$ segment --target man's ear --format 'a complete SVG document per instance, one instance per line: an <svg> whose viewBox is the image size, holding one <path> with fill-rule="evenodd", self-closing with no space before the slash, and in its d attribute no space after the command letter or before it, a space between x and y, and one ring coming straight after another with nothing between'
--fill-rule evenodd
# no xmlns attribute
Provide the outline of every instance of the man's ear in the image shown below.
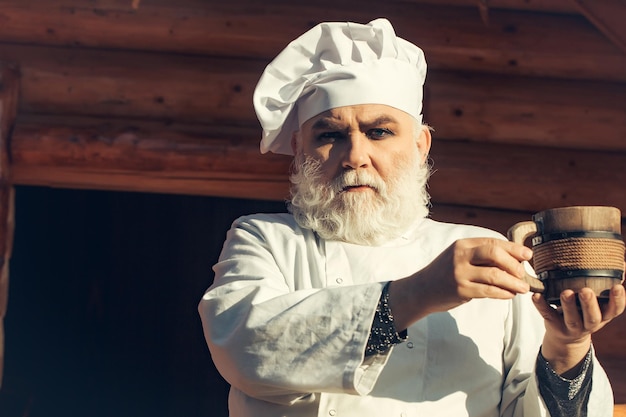
<svg viewBox="0 0 626 417"><path fill-rule="evenodd" d="M298 131L294 131L292 134L291 141L291 146L293 154L294 155L296 155L297 151L297 139Z"/></svg>
<svg viewBox="0 0 626 417"><path fill-rule="evenodd" d="M432 139L430 129L428 126L424 125L421 128L421 132L416 142L419 151L422 158L421 162L424 163L428 157L429 152L431 147L431 143Z"/></svg>

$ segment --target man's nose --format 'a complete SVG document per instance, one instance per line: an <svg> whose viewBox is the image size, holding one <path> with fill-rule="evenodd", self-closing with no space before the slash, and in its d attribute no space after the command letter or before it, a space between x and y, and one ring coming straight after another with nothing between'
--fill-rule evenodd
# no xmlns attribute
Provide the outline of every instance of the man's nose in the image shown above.
<svg viewBox="0 0 626 417"><path fill-rule="evenodd" d="M347 169L367 168L370 164L370 144L368 139L362 133L355 133L351 134L346 142L346 147L342 163L342 166Z"/></svg>

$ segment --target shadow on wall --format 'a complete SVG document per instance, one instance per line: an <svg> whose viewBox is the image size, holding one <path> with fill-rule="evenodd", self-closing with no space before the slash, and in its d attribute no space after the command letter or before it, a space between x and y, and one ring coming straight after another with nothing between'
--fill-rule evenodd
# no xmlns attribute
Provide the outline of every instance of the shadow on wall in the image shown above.
<svg viewBox="0 0 626 417"><path fill-rule="evenodd" d="M141 416L162 417L227 416L227 385L216 372L205 344L196 307L202 294L212 281L211 267L216 260L231 222L242 213L285 211L285 203L276 202L151 194L18 187L16 195L16 231L12 261L8 312L5 321L6 340L4 385L0 393L0 415L4 417Z"/></svg>

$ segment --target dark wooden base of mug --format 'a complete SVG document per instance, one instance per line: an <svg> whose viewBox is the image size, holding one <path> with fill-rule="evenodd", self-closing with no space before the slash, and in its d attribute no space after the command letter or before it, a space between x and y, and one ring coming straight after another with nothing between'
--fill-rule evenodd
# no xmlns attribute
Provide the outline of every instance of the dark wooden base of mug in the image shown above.
<svg viewBox="0 0 626 417"><path fill-rule="evenodd" d="M602 277L573 277L575 278L549 279L543 281L546 287L544 292L544 296L549 303L553 304L560 305L560 295L565 289L570 289L577 293L583 288L587 287L592 289L595 293L600 303L608 302L610 290L614 285L620 284L622 279Z"/></svg>

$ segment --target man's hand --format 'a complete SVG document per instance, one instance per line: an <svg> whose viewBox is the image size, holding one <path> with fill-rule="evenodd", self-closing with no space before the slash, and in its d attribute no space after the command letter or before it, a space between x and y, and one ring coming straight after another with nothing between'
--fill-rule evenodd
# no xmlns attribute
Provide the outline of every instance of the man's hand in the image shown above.
<svg viewBox="0 0 626 417"><path fill-rule="evenodd" d="M520 279L525 274L521 261L531 259L532 251L525 246L504 240L487 238L460 239L451 245L426 267L407 278L392 282L390 286L390 304L397 330L403 330L416 321L434 312L446 311L475 298L512 299L516 294L529 292L529 285Z"/></svg>
<svg viewBox="0 0 626 417"><path fill-rule="evenodd" d="M626 305L626 295L623 285L616 285L611 289L608 303L600 305L593 291L589 288L582 289L578 295L580 310L576 302L576 294L571 290L564 290L560 296L561 306L558 310L550 306L541 294L533 294L533 300L535 305L545 321L546 331L542 347L542 354L556 372L566 378L577 375L578 367L590 348L591 342L591 335L602 328L613 319L623 313Z"/></svg>

